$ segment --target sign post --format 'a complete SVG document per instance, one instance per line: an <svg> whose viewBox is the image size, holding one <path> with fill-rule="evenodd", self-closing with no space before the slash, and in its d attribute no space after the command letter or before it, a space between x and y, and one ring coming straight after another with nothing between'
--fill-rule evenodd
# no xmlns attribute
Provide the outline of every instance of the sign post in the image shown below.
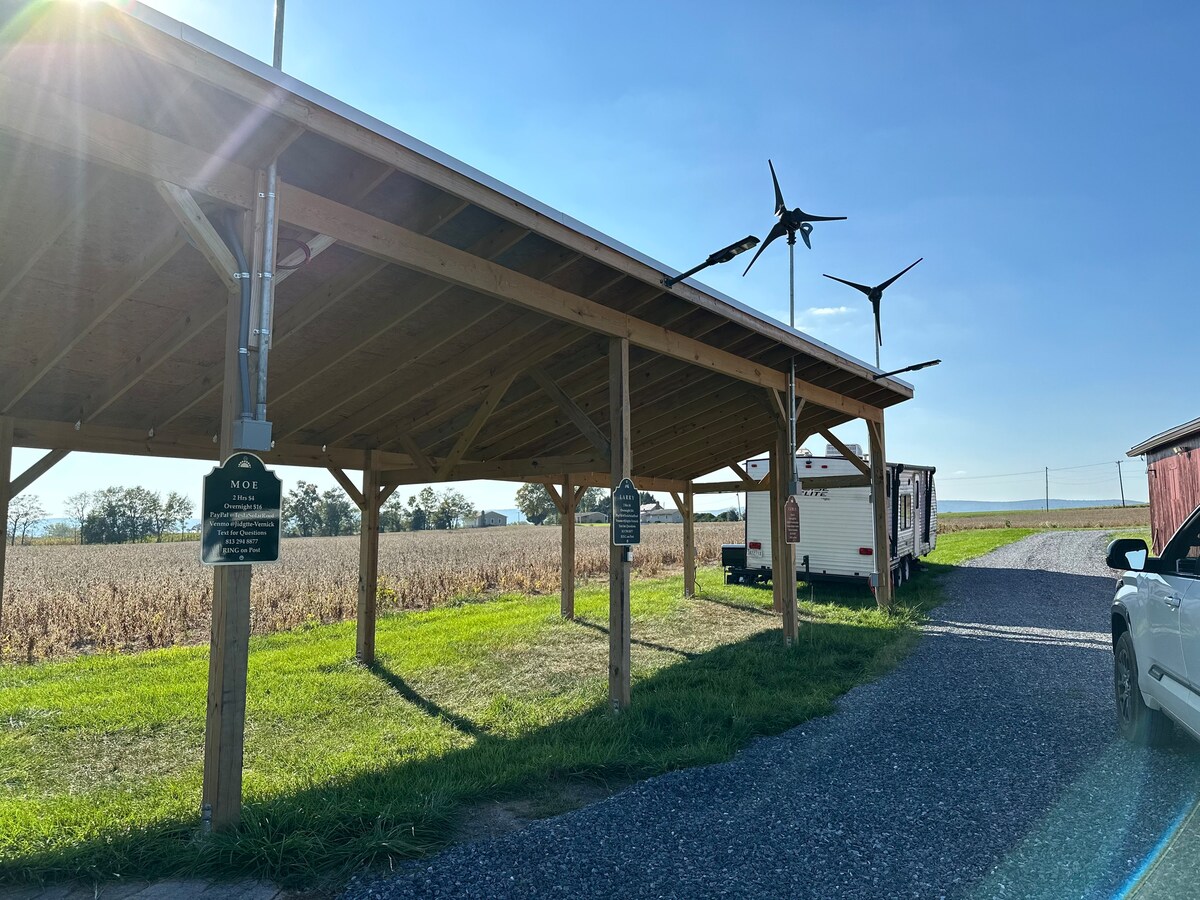
<svg viewBox="0 0 1200 900"><path fill-rule="evenodd" d="M785 541L790 544L798 544L800 540L800 519L798 502L796 496L792 493L784 503L784 521Z"/></svg>
<svg viewBox="0 0 1200 900"><path fill-rule="evenodd" d="M201 559L204 564L217 566L275 562L279 559L282 490L281 481L255 454L238 451L204 477L201 526Z"/></svg>

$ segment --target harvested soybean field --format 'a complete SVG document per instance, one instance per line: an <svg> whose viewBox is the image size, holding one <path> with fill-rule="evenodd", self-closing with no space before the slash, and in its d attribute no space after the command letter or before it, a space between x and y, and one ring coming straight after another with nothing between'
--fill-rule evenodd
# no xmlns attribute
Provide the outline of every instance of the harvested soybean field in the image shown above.
<svg viewBox="0 0 1200 900"><path fill-rule="evenodd" d="M28 662L94 652L126 652L208 642L211 624L212 572L199 562L196 542L73 546L18 546L9 548L0 647L6 662ZM560 529L556 527L515 526L503 528L387 533L380 536L379 613L428 609L443 604L510 593L532 594L557 593L560 582ZM255 567L251 600L251 629L258 635L352 619L356 615L359 539L352 536L337 538L296 538L283 541L280 563ZM643 527L641 544L634 551L634 574L650 578L682 568L683 526L663 524ZM607 575L609 528L580 526L576 535L576 572L581 580ZM721 544L743 540L744 523L696 524L696 550L700 566L719 562Z"/></svg>
<svg viewBox="0 0 1200 900"><path fill-rule="evenodd" d="M1123 507L1095 507L1043 510L1013 510L973 513L938 513L938 529L941 534L968 530L996 528L1031 528L1041 530L1065 529L1069 530L1098 529L1103 530L1149 528L1149 505Z"/></svg>

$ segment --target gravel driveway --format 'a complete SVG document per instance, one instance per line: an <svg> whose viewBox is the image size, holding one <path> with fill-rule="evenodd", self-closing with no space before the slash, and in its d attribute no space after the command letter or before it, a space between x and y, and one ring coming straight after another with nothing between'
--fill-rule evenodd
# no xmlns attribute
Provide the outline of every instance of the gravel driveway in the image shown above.
<svg viewBox="0 0 1200 900"><path fill-rule="evenodd" d="M1112 660L1107 629L1114 577L1102 564L1105 536L1094 531L1038 534L966 565L946 580L950 601L934 612L923 641L896 672L845 695L837 713L752 745L728 763L670 774L642 782L602 802L498 838L457 846L380 880L354 882L345 900L382 897L595 898L740 897L752 898L1111 897L1124 891L1162 836L1192 804L1200 786L1200 752L1184 738L1163 752L1126 747L1115 735L1110 690Z"/></svg>

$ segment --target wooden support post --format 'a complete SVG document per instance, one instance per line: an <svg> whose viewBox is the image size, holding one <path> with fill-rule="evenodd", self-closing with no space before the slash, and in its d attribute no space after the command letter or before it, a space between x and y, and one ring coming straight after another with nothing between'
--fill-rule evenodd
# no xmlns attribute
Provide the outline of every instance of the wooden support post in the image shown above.
<svg viewBox="0 0 1200 900"><path fill-rule="evenodd" d="M893 601L893 588L891 574L891 554L888 524L889 514L889 501L887 489L887 470L883 419L878 422L868 421L869 444L874 528L874 558L878 575L876 594L877 603L881 608L890 609Z"/></svg>
<svg viewBox="0 0 1200 900"><path fill-rule="evenodd" d="M356 656L360 663L369 664L375 661L375 642L377 611L378 565L381 496L379 467L374 451L368 451L363 476L361 512L357 623Z"/></svg>
<svg viewBox="0 0 1200 900"><path fill-rule="evenodd" d="M784 464L777 472L780 501L778 515L780 524L779 541L783 557L784 571L781 596L782 629L786 646L794 646L798 636L797 583L796 551L794 545L787 542L784 525L783 504L790 495L790 487L794 480L795 457L791 454L788 433L786 427L781 430L778 438L779 454Z"/></svg>
<svg viewBox="0 0 1200 900"><path fill-rule="evenodd" d="M684 597L693 597L696 592L696 562L694 520L694 492L690 479L683 492L672 492L672 497L682 517L683 523L683 565Z"/></svg>
<svg viewBox="0 0 1200 900"><path fill-rule="evenodd" d="M610 648L609 685L610 702L614 713L619 713L630 706L630 665L631 619L630 606L631 548L610 545L610 611L609 626ZM622 480L631 476L631 446L629 388L629 340L625 338L610 338L609 351L610 455L610 484L614 493Z"/></svg>
<svg viewBox="0 0 1200 900"><path fill-rule="evenodd" d="M562 485L561 534L561 614L563 618L570 620L574 619L575 577L576 510L577 502L570 475L564 475Z"/></svg>
<svg viewBox="0 0 1200 900"><path fill-rule="evenodd" d="M0 659L3 659L3 598L5 566L7 549L7 530L9 506L12 495L10 480L14 430L13 419L6 417L0 417Z"/></svg>
<svg viewBox="0 0 1200 900"><path fill-rule="evenodd" d="M250 618L251 565L214 566L214 580L202 798L202 827L223 830L238 826L241 814L242 775ZM229 293L226 317L224 377L220 445L220 462L233 453L232 427L241 410L238 368L238 332L240 312L240 298L236 290Z"/></svg>

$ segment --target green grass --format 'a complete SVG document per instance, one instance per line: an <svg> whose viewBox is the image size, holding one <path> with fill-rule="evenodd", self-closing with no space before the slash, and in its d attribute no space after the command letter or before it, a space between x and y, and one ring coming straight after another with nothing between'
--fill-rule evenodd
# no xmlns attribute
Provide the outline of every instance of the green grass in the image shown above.
<svg viewBox="0 0 1200 900"><path fill-rule="evenodd" d="M304 886L367 866L433 851L456 837L482 802L509 801L531 816L556 812L610 787L667 770L724 760L757 735L774 734L833 709L835 699L855 684L878 676L908 652L922 611L941 600L935 577L926 572L901 589L895 613L880 612L866 590L801 587L803 625L798 648L783 647L768 590L723 585L720 569L701 570L701 598L683 601L680 577L636 581L633 590L633 709L619 718L607 712L607 584L582 585L577 597L578 622L560 620L557 597L515 596L384 618L378 628L379 663L371 668L355 664L353 624L315 627L251 640L243 818L239 833L197 840L207 663L207 648L184 648L0 669L0 847L0 882L181 875L265 877ZM1029 533L1017 529L944 535L929 569L935 571Z"/></svg>

